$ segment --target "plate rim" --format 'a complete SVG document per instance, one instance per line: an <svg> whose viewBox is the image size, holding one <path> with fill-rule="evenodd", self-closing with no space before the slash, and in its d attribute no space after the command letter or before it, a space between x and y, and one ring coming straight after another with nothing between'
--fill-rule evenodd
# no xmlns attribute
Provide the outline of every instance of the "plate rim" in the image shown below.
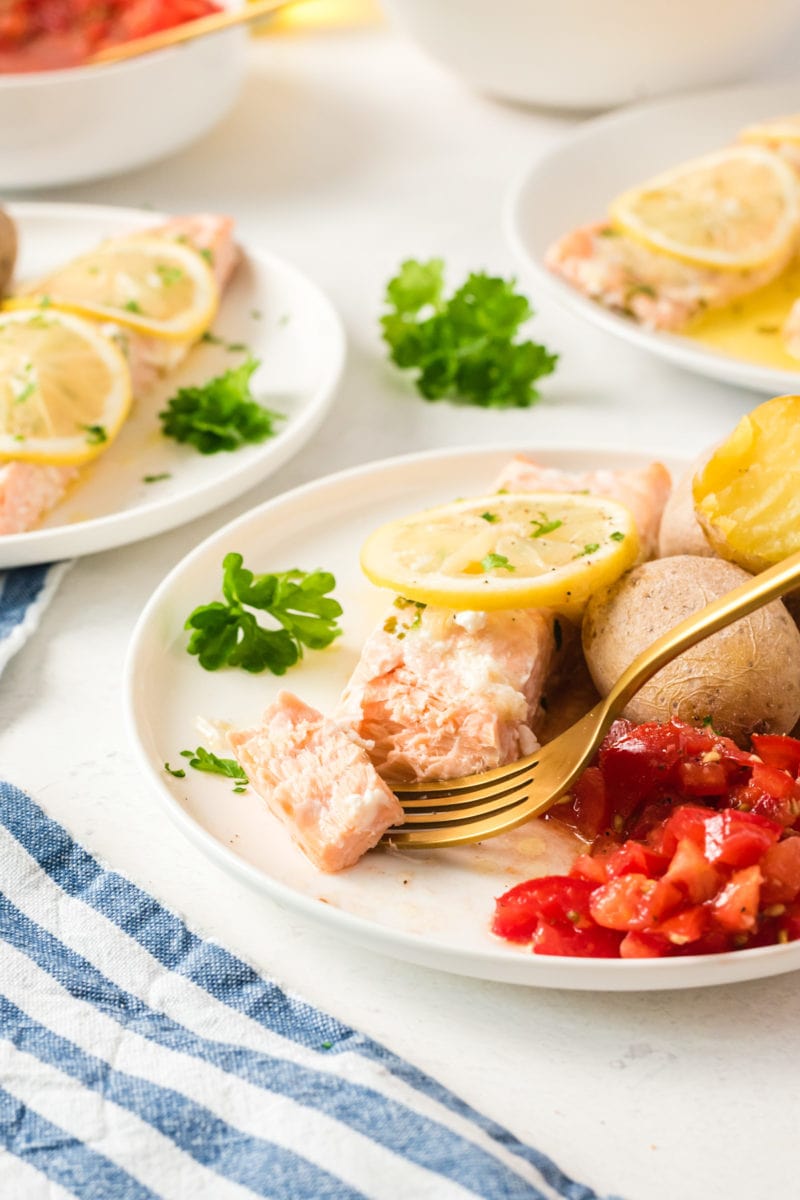
<svg viewBox="0 0 800 1200"><path fill-rule="evenodd" d="M800 942L718 954L647 960L591 959L589 972L586 959L516 954L502 946L482 950L454 947L438 939L425 940L419 935L383 926L341 908L322 904L244 860L207 830L175 798L147 752L140 730L137 665L139 650L174 583L201 558L243 526L259 522L284 506L296 505L315 492L337 488L359 479L424 463L465 458L474 459L498 453L518 454L530 449L527 444L502 442L414 452L366 462L320 477L271 498L220 527L176 562L150 595L131 633L122 673L122 697L125 728L138 766L166 813L188 839L227 873L275 902L356 943L406 961L465 976L534 987L559 987L591 991L664 990L725 984L800 970ZM600 443L574 446L555 439L536 441L536 453L614 455L622 462L647 459L647 452ZM700 979L683 980L688 964L705 967ZM754 973L747 966L760 961L771 963L771 969ZM676 466L683 460L669 456Z"/></svg>
<svg viewBox="0 0 800 1200"><path fill-rule="evenodd" d="M329 321L333 337L331 363L321 383L309 393L308 405L288 423L279 440L263 444L271 453L266 461L257 456L243 469L235 470L197 490L175 497L151 498L134 508L59 526L0 536L0 570L23 565L36 565L55 559L79 557L131 544L182 526L235 499L279 469L309 440L330 410L340 385L347 359L348 344L344 322L329 296L310 276L285 258L247 240L240 242L246 257L267 271L275 270L311 291ZM174 214L136 207L48 201L11 201L6 207L15 221L29 219L61 220L82 219L131 220L132 224L170 219ZM141 531L129 535L128 525L142 525ZM181 513L188 503L192 512ZM235 478L236 489L228 489Z"/></svg>
<svg viewBox="0 0 800 1200"><path fill-rule="evenodd" d="M539 174L584 142L592 142L596 136L643 120L656 119L662 112L730 97L765 97L780 91L794 91L800 105L800 81L778 80L771 83L760 83L679 93L667 98L663 97L594 117L559 138L544 152L534 155L516 174L507 188L502 203L501 221L505 239L519 265L561 308L645 352L674 364L694 374L762 393L776 395L800 389L800 362L796 372L749 362L694 343L678 334L650 330L586 297L546 268L543 262L528 246L522 232L522 217L527 193L536 186Z"/></svg>

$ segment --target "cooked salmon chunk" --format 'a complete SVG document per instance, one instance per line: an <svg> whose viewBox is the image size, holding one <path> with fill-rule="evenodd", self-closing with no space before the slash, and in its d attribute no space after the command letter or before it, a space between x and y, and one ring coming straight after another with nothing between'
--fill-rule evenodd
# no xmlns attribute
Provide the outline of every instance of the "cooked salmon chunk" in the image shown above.
<svg viewBox="0 0 800 1200"><path fill-rule="evenodd" d="M79 471L73 467L42 466L19 460L0 465L0 536L24 532L33 528L61 501L70 485L79 478ZM127 358L135 397L142 397L164 374L178 366L186 357L194 343L144 337L132 330L106 322L103 330L115 340ZM158 227L141 231L149 236L184 238L198 249L209 251L220 292L226 287L239 256L233 238L233 220L225 216L199 214L176 218Z"/></svg>
<svg viewBox="0 0 800 1200"><path fill-rule="evenodd" d="M252 785L313 864L324 872L337 872L356 863L366 851L375 846L387 828L402 823L405 815L396 797L377 774L364 750L334 723L290 693L282 690L265 712L258 728L231 732L227 735L234 754Z"/></svg>
<svg viewBox="0 0 800 1200"><path fill-rule="evenodd" d="M509 461L495 481L494 490L504 490L508 492L547 491L568 493L585 491L616 500L626 506L633 515L640 538L642 558L649 558L656 554L661 517L672 488L670 473L662 463L654 462L645 467L625 470L601 470L582 472L567 472L543 466L521 455Z"/></svg>
<svg viewBox="0 0 800 1200"><path fill-rule="evenodd" d="M742 271L703 268L652 250L613 228L607 221L598 221L579 228L563 237L547 250L545 264L583 294L610 309L630 316L643 325L653 329L675 331L683 329L693 317L707 309L721 307L767 284L781 274L793 256L795 247L789 246L785 253L760 267Z"/></svg>
<svg viewBox="0 0 800 1200"><path fill-rule="evenodd" d="M554 622L551 613L532 610L456 613L397 599L383 623L368 637L358 663L333 717L363 742L378 773L389 781L448 779L502 765L537 749L538 743L531 728L554 652Z"/></svg>

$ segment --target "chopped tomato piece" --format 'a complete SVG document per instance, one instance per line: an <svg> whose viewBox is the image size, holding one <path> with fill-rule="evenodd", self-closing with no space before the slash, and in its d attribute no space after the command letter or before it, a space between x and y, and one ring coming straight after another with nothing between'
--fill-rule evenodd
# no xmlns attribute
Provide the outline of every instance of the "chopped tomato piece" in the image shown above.
<svg viewBox="0 0 800 1200"><path fill-rule="evenodd" d="M760 890L763 876L759 867L755 865L736 871L713 903L713 915L717 924L727 931L732 933L749 932L755 928L760 896Z"/></svg>
<svg viewBox="0 0 800 1200"><path fill-rule="evenodd" d="M497 934L511 941L524 942L532 939L540 921L571 927L582 924L585 928L593 924L589 916L589 901L594 886L587 880L556 876L545 876L518 884L497 899L492 929Z"/></svg>
<svg viewBox="0 0 800 1200"><path fill-rule="evenodd" d="M699 904L675 914L663 921L659 927L659 933L674 945L681 946L698 941L710 926L710 916L708 910Z"/></svg>
<svg viewBox="0 0 800 1200"><path fill-rule="evenodd" d="M534 934L532 941L532 948L536 954L582 957L618 957L622 935L617 932L599 927L593 924L587 929L541 923Z"/></svg>
<svg viewBox="0 0 800 1200"><path fill-rule="evenodd" d="M619 952L621 958L652 958L668 956L675 953L675 948L665 939L660 936L638 931L631 931L626 934L621 943Z"/></svg>
<svg viewBox="0 0 800 1200"><path fill-rule="evenodd" d="M653 877L660 876L668 865L669 858L638 842L629 840L620 847L602 856L601 860L604 864L606 878L611 879L625 874L638 873Z"/></svg>
<svg viewBox="0 0 800 1200"><path fill-rule="evenodd" d="M800 837L789 837L770 846L761 860L760 866L764 877L761 895L762 903L766 905L785 904L795 900L800 894Z"/></svg>
<svg viewBox="0 0 800 1200"><path fill-rule="evenodd" d="M588 880L594 884L603 884L607 879L604 856L594 856L587 854L582 854L575 859L570 870L570 876L574 878L580 878Z"/></svg>
<svg viewBox="0 0 800 1200"><path fill-rule="evenodd" d="M661 852L673 855L680 841L686 839L693 841L700 847L704 847L706 838L706 820L713 814L713 810L692 805L683 805L674 809L664 824L659 840Z"/></svg>
<svg viewBox="0 0 800 1200"><path fill-rule="evenodd" d="M722 878L717 870L708 862L699 846L691 838L682 838L679 842L664 878L680 889L693 904L700 904L716 895L722 883Z"/></svg>
<svg viewBox="0 0 800 1200"><path fill-rule="evenodd" d="M708 817L705 822L705 855L709 862L738 868L751 866L757 863L767 848L777 840L781 831L781 825L755 813L745 813L727 808Z"/></svg>
<svg viewBox="0 0 800 1200"><path fill-rule="evenodd" d="M722 796L728 789L728 773L721 762L686 761L678 764L677 770L678 782L682 792L689 797Z"/></svg>
<svg viewBox="0 0 800 1200"><path fill-rule="evenodd" d="M627 931L648 929L658 922L666 912L675 908L681 899L680 892L670 884L651 879L644 875L632 873L620 876L597 888L592 894L590 902L590 914L598 924L608 928Z"/></svg>
<svg viewBox="0 0 800 1200"><path fill-rule="evenodd" d="M787 771L796 778L800 770L800 740L788 736L776 735L754 734L751 739L754 751L762 759L763 763Z"/></svg>
<svg viewBox="0 0 800 1200"><path fill-rule="evenodd" d="M592 840L611 824L611 811L603 775L598 767L588 767L583 773L573 789L572 809L573 821L578 831L583 837Z"/></svg>

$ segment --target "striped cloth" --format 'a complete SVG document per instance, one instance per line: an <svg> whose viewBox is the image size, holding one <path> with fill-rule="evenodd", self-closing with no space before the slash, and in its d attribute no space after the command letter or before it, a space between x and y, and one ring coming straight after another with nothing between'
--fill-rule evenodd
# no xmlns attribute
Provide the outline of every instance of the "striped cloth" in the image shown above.
<svg viewBox="0 0 800 1200"><path fill-rule="evenodd" d="M18 788L0 781L0 1200L253 1200L364 1200L599 1200L594 1191L569 1179L549 1158L469 1107L433 1080L367 1038L284 991L225 949L197 935L149 894L100 864ZM23 568L0 575L0 670L33 630L67 566Z"/></svg>
<svg viewBox="0 0 800 1200"><path fill-rule="evenodd" d="M103 867L17 787L0 782L0 1195L5 1200L243 1200L266 1196L280 1200L475 1200L597 1200L596 1192L571 1180L546 1156L470 1108L436 1082L366 1037L284 991L233 954L192 932L174 913L122 876Z"/></svg>

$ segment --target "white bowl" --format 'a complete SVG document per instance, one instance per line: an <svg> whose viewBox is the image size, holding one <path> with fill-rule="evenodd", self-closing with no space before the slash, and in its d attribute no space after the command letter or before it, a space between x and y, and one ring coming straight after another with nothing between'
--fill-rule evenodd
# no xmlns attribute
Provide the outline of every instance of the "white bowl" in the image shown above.
<svg viewBox="0 0 800 1200"><path fill-rule="evenodd" d="M706 0L546 0L383 0L387 10L419 45L478 89L503 98L540 105L580 109L604 108L658 94L740 80L748 76L769 54L781 48L792 31L800 28L800 4L792 0Z"/></svg>
<svg viewBox="0 0 800 1200"><path fill-rule="evenodd" d="M7 190L54 186L110 175L168 156L202 135L225 115L238 96L245 69L246 30L239 28L118 64L0 76L0 188Z"/></svg>

